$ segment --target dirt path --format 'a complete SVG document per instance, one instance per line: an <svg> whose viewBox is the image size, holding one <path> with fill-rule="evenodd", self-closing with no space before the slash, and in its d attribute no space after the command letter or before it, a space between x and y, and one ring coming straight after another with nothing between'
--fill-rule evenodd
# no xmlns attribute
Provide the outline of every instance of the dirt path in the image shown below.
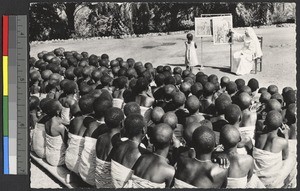
<svg viewBox="0 0 300 191"><path fill-rule="evenodd" d="M35 44L31 46L31 55L36 57L37 53L44 50L50 51L58 47L63 47L67 50L75 50L79 52L86 51L90 54L95 54L100 55L106 52L112 60L117 57L121 57L125 59L132 57L137 61L150 62L155 66L169 64L172 66L184 66L184 43L186 34L179 34L175 35L159 36L125 39L73 40L69 40L62 42L56 42L40 44ZM257 34L263 36L263 71L256 74L243 75L243 79L248 80L253 77L258 79L261 86L267 86L271 84L275 84L281 89L286 86L296 87L296 34L295 27L288 27L282 28L273 27L269 28L254 29ZM228 72L230 64L229 59L229 45L213 45L212 39L205 37L203 44L203 62L206 67L204 72L208 74L215 74L221 77L225 75L234 80L240 77ZM194 38L198 46L198 59L201 60L200 47L200 38ZM233 46L233 52L241 48L242 43L235 43ZM244 32L240 28L237 32Z"/></svg>

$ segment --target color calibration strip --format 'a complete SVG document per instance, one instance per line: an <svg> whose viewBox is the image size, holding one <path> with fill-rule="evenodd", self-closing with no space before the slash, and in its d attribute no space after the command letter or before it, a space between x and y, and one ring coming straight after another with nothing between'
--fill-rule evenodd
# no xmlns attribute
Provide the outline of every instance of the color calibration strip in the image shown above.
<svg viewBox="0 0 300 191"><path fill-rule="evenodd" d="M8 113L8 84L8 72L9 74L8 67L8 53L9 23L9 17L5 15L4 17L3 15L3 49L2 65L3 69L3 103L3 148L4 174L9 174L9 129L8 124L9 126Z"/></svg>
<svg viewBox="0 0 300 191"><path fill-rule="evenodd" d="M27 19L27 15L18 15L16 16L12 16L16 18L16 33L14 36L16 39L16 56L15 54L16 62L16 75L14 75L16 81L12 82L12 84L17 83L17 109L16 113L17 119L17 175L28 175L28 156L29 158L28 151L28 142L29 144L28 135L29 130L28 125L28 46Z"/></svg>
<svg viewBox="0 0 300 191"><path fill-rule="evenodd" d="M3 101L3 152L4 174L28 174L28 111L27 106L28 96L27 75L28 71L27 69L28 53L27 30L27 15L14 15L7 16L6 14L3 18L3 56L2 60L3 74L3 93L2 97Z"/></svg>
<svg viewBox="0 0 300 191"><path fill-rule="evenodd" d="M9 26L8 57L9 57L8 64L8 69L9 73L8 78L8 104L9 108L8 112L9 120L8 125L9 123L9 174L17 174L17 80L16 76L17 72L17 42L16 38L17 20L17 16L9 16Z"/></svg>

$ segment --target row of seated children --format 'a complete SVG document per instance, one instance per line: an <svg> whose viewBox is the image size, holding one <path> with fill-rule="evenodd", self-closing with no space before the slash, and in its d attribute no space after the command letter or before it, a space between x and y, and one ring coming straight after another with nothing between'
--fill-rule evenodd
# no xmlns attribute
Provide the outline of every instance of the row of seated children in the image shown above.
<svg viewBox="0 0 300 191"><path fill-rule="evenodd" d="M207 75L202 72L195 74L188 70L183 70L179 67L159 66L155 68L149 63L136 62L131 58L125 61L121 58L109 61L108 55L104 54L100 57L84 52L80 54L74 51L65 51L61 47L49 53L43 52L38 54L39 60L30 59L30 121L32 132L32 150L41 158L45 158L50 165L57 166L63 165L87 183L98 188L162 188L166 187L185 188L278 188L295 186L296 162L296 143L295 90L289 87L284 88L281 95L276 85L259 88L259 82L253 78L247 83L241 78L234 81L225 76L220 79L215 75Z"/></svg>

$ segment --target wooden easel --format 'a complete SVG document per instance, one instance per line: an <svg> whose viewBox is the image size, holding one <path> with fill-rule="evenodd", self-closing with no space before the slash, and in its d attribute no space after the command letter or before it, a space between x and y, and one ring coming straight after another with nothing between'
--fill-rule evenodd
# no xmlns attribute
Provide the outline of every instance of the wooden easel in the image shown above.
<svg viewBox="0 0 300 191"><path fill-rule="evenodd" d="M201 45L200 55L201 53L200 62L200 66L205 66L201 63L204 63L203 58L203 37L201 37L201 43L200 41Z"/></svg>
<svg viewBox="0 0 300 191"><path fill-rule="evenodd" d="M231 72L232 64L232 42L228 44L230 44L230 70Z"/></svg>

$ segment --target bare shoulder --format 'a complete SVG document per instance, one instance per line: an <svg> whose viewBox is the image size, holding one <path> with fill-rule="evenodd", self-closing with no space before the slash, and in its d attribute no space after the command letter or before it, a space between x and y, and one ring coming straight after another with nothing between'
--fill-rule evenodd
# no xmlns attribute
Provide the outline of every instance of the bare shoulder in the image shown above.
<svg viewBox="0 0 300 191"><path fill-rule="evenodd" d="M108 138L108 133L105 133L103 134L99 136L98 136L97 140L100 141L106 138L107 136Z"/></svg>
<svg viewBox="0 0 300 191"><path fill-rule="evenodd" d="M94 121L91 121L88 125L89 128L97 128L99 125L96 120L92 120Z"/></svg>
<svg viewBox="0 0 300 191"><path fill-rule="evenodd" d="M243 166L251 167L253 163L254 160L252 156L246 154L242 154L240 155L239 156L239 164Z"/></svg>
<svg viewBox="0 0 300 191"><path fill-rule="evenodd" d="M275 137L272 141L272 142L281 146L284 147L288 145L288 141L285 139L281 137Z"/></svg>
<svg viewBox="0 0 300 191"><path fill-rule="evenodd" d="M226 178L228 173L228 169L223 168L221 167L217 164L213 164L212 168L211 169L211 177L214 179L221 179Z"/></svg>
<svg viewBox="0 0 300 191"><path fill-rule="evenodd" d="M181 156L183 157L179 157L177 164L177 168L182 168L189 169L194 167L193 163L192 162L191 158L185 157Z"/></svg>
<svg viewBox="0 0 300 191"><path fill-rule="evenodd" d="M168 164L164 164L163 172L167 178L173 178L175 174L175 168L172 166Z"/></svg>

